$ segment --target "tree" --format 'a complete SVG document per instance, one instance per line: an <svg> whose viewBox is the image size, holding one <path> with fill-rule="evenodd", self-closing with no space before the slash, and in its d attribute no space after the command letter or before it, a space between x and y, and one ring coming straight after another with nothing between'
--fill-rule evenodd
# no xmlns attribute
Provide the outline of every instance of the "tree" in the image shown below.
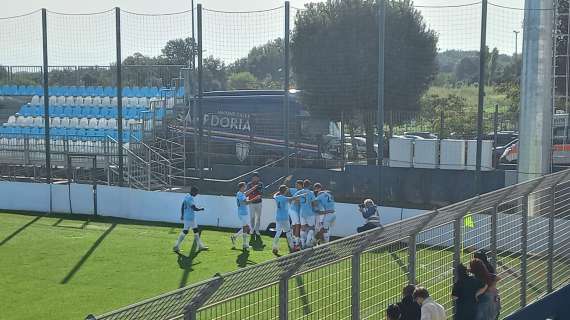
<svg viewBox="0 0 570 320"><path fill-rule="evenodd" d="M292 65L303 103L314 116L323 116L338 122L342 110L348 117L352 114L364 114L367 143L367 158L374 158L374 127L378 90L378 29L377 4L371 0L346 0L307 4L306 9L298 13L291 45ZM420 97L424 93L436 72L437 35L427 28L419 11L413 8L409 1L388 1L386 13L385 66L385 78L384 98L386 111L397 109L418 110Z"/></svg>
<svg viewBox="0 0 570 320"><path fill-rule="evenodd" d="M255 76L249 72L237 72L239 73L234 73L229 76L228 81L228 89L232 90L255 89L260 89L260 84Z"/></svg>
<svg viewBox="0 0 570 320"><path fill-rule="evenodd" d="M247 57L241 58L237 60L229 66L230 73L248 72L255 76L261 87L275 89L281 89L283 85L283 81L284 43L282 38L277 38L266 43L260 46L255 47L250 50Z"/></svg>
<svg viewBox="0 0 570 320"><path fill-rule="evenodd" d="M445 96L441 96L437 94L423 96L421 101L422 105L422 118L426 119L430 119L432 132L442 133L444 138L452 135L462 137L468 137L473 135L476 131L476 108L469 106L465 98L454 94L449 94ZM440 116L442 112L446 123L441 123ZM443 130L441 127L443 124Z"/></svg>
<svg viewBox="0 0 570 320"><path fill-rule="evenodd" d="M189 37L188 38L169 40L166 44L162 51L162 56L164 59L166 64L175 65L188 65L192 60L196 48L195 43L193 39Z"/></svg>
<svg viewBox="0 0 570 320"><path fill-rule="evenodd" d="M215 58L213 56L209 56L203 60L203 91L212 91L227 90L227 68L221 59ZM197 70L195 73L195 80L197 80Z"/></svg>
<svg viewBox="0 0 570 320"><path fill-rule="evenodd" d="M466 57L462 59L457 65L455 69L455 78L459 81L466 82L464 83L471 84L478 81L479 73L479 59L474 57Z"/></svg>

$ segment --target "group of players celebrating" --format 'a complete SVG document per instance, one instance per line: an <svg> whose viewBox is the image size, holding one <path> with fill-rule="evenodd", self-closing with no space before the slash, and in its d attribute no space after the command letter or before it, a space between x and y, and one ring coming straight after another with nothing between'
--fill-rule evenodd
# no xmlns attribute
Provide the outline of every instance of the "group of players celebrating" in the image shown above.
<svg viewBox="0 0 570 320"><path fill-rule="evenodd" d="M297 180L294 187L288 188L289 179L285 179L284 184L280 185L277 192L272 196L276 203L275 222L275 234L272 246L273 253L278 256L279 248L279 242L281 235L285 233L289 249L293 252L312 247L318 244L327 243L330 239L330 230L334 225L336 218L334 197L330 191L324 189L320 183L312 184L311 180ZM230 238L234 249L237 242L241 237L243 250L249 250L249 237L259 237L262 195L264 188L257 173L254 173L251 183L239 182L236 197L237 215L240 221L241 227ZM194 198L198 193L198 189L193 187L189 195L185 197L181 210L181 218L184 222L184 228L178 238L173 250L179 253L179 246L192 228L198 250L206 250L207 248L200 239L200 233L195 218L195 212L205 210L194 205Z"/></svg>

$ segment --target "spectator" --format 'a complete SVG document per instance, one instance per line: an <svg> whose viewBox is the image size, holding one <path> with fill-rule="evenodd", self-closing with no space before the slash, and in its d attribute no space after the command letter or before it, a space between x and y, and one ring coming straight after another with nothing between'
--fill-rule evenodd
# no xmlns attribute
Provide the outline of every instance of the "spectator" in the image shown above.
<svg viewBox="0 0 570 320"><path fill-rule="evenodd" d="M471 260L470 265L470 272L474 274L475 278L476 278L483 282L487 285L487 289L484 294L480 295L478 299L477 310L475 320L496 320L498 313L497 306L493 298L494 298L493 293L489 291L489 287L493 286L495 281L493 276L488 272L487 268L482 260L476 258Z"/></svg>
<svg viewBox="0 0 570 320"><path fill-rule="evenodd" d="M456 281L453 286L452 293L452 297L455 301L456 307L456 312L453 319L460 320L475 320L477 309L477 298L486 291L487 285L480 280L468 275L467 268L461 263L456 266Z"/></svg>
<svg viewBox="0 0 570 320"><path fill-rule="evenodd" d="M420 320L421 314L421 308L419 304L414 301L413 297L412 297L415 289L415 285L409 284L403 288L402 293L402 299L400 303L398 303L399 308L401 313L401 320Z"/></svg>
<svg viewBox="0 0 570 320"><path fill-rule="evenodd" d="M487 290L491 296L491 300L494 305L496 314L496 318L491 320L497 320L500 314L501 306L500 297L499 292L497 287L497 283L500 279L496 272L495 268L489 263L486 251L484 250L480 250L474 253L474 258L480 259L485 265L491 277L492 281Z"/></svg>
<svg viewBox="0 0 570 320"><path fill-rule="evenodd" d="M389 305L386 311L387 320L402 320L401 315L399 307L395 304L390 304L392 305Z"/></svg>
<svg viewBox="0 0 570 320"><path fill-rule="evenodd" d="M429 295L428 289L421 287L416 287L416 288L413 294L413 297L416 302L421 305L421 320L446 320L446 315L445 310L443 306L434 301Z"/></svg>
<svg viewBox="0 0 570 320"><path fill-rule="evenodd" d="M366 199L363 204L359 204L359 210L366 222L363 226L357 228L358 233L366 231L381 226L380 219L377 207L371 199Z"/></svg>

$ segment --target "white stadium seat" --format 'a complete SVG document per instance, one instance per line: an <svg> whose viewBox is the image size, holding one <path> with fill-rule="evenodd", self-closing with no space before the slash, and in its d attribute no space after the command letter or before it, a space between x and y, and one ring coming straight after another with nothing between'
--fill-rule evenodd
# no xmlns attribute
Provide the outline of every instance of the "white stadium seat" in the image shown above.
<svg viewBox="0 0 570 320"><path fill-rule="evenodd" d="M107 128L110 129L116 129L117 127L117 120L113 118L107 121Z"/></svg>
<svg viewBox="0 0 570 320"><path fill-rule="evenodd" d="M67 98L66 96L65 104L63 104L67 106L71 106L75 105L75 100L73 96L69 96Z"/></svg>
<svg viewBox="0 0 570 320"><path fill-rule="evenodd" d="M93 98L93 105L96 106L100 106L102 103L101 97L97 96Z"/></svg>
<svg viewBox="0 0 570 320"><path fill-rule="evenodd" d="M52 127L56 128L61 127L61 119L58 117L53 117L55 118L51 118L50 125Z"/></svg>
<svg viewBox="0 0 570 320"><path fill-rule="evenodd" d="M139 99L139 105L142 106L148 107L149 103L149 102L148 98L144 97L140 98Z"/></svg>
<svg viewBox="0 0 570 320"><path fill-rule="evenodd" d="M122 97L122 105L123 107L127 106L129 102L129 98L125 97Z"/></svg>
<svg viewBox="0 0 570 320"><path fill-rule="evenodd" d="M35 127L44 127L44 118L39 116L38 117L34 117L33 120L32 126Z"/></svg>
<svg viewBox="0 0 570 320"><path fill-rule="evenodd" d="M40 101L40 97L38 95L34 95L31 100L31 104L34 105L39 105Z"/></svg>
<svg viewBox="0 0 570 320"><path fill-rule="evenodd" d="M101 105L106 106L112 105L111 104L111 99L107 96L102 98Z"/></svg>
<svg viewBox="0 0 570 320"><path fill-rule="evenodd" d="M89 120L88 127L94 129L98 127L98 119L96 118L92 118L90 119Z"/></svg>
<svg viewBox="0 0 570 320"><path fill-rule="evenodd" d="M136 97L130 97L132 98L128 98L128 102L127 106L137 106L138 104L138 98Z"/></svg>
<svg viewBox="0 0 570 320"><path fill-rule="evenodd" d="M76 97L75 98L75 105L80 106L84 105L84 98L80 96Z"/></svg>
<svg viewBox="0 0 570 320"><path fill-rule="evenodd" d="M64 96L59 96L58 98L57 96L56 103L58 105L64 105L66 102L66 97Z"/></svg>
<svg viewBox="0 0 570 320"><path fill-rule="evenodd" d="M100 120L99 118L98 127L100 129L107 129L107 121L108 123L107 119L103 118L101 118Z"/></svg>
<svg viewBox="0 0 570 320"><path fill-rule="evenodd" d="M66 128L69 127L69 118L67 117L63 117L65 118L61 118L60 123L60 127Z"/></svg>
<svg viewBox="0 0 570 320"><path fill-rule="evenodd" d="M89 119L87 118L81 118L79 121L79 128L88 128L89 126Z"/></svg>
<svg viewBox="0 0 570 320"><path fill-rule="evenodd" d="M93 105L93 100L90 96L83 98L83 105L85 106L89 106Z"/></svg>
<svg viewBox="0 0 570 320"><path fill-rule="evenodd" d="M7 125L10 126L15 126L16 124L16 116L12 115L11 117L10 115L7 121Z"/></svg>
<svg viewBox="0 0 570 320"><path fill-rule="evenodd" d="M45 101L43 96L41 96L39 100L39 105L44 105L44 101Z"/></svg>
<svg viewBox="0 0 570 320"><path fill-rule="evenodd" d="M77 118L70 118L69 121L69 127L74 128L80 127L79 126L79 119Z"/></svg>
<svg viewBox="0 0 570 320"><path fill-rule="evenodd" d="M56 105L57 103L57 97L55 96L50 96L49 99L49 105Z"/></svg>
<svg viewBox="0 0 570 320"><path fill-rule="evenodd" d="M113 97L111 100L111 101L110 105L113 106L117 106L118 104L118 99L117 97Z"/></svg>

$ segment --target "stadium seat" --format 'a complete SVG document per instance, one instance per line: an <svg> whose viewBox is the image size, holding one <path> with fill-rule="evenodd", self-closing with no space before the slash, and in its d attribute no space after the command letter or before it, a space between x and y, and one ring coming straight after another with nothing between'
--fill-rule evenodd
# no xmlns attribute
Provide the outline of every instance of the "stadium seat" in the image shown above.
<svg viewBox="0 0 570 320"><path fill-rule="evenodd" d="M112 118L116 118L118 116L117 107L111 107L113 108L109 108L109 117Z"/></svg>
<svg viewBox="0 0 570 320"><path fill-rule="evenodd" d="M150 97L160 97L160 92L158 88L156 87L151 87L150 90Z"/></svg>
<svg viewBox="0 0 570 320"><path fill-rule="evenodd" d="M85 106L81 109L81 113L80 117L85 118L89 118L92 106Z"/></svg>
<svg viewBox="0 0 570 320"><path fill-rule="evenodd" d="M18 117L17 117L15 122L15 126L20 127L25 127L27 122L28 116L20 116Z"/></svg>
<svg viewBox="0 0 570 320"><path fill-rule="evenodd" d="M11 117L10 115L7 121L7 125L11 127L11 126L15 126L16 124L16 116L12 115Z"/></svg>
<svg viewBox="0 0 570 320"><path fill-rule="evenodd" d="M49 99L49 105L56 105L57 103L57 96L50 96Z"/></svg>
<svg viewBox="0 0 570 320"><path fill-rule="evenodd" d="M60 123L60 127L62 127L66 128L70 126L69 119L69 117L63 117L62 119L61 117Z"/></svg>
<svg viewBox="0 0 570 320"><path fill-rule="evenodd" d="M73 116L73 110L74 108L72 106L68 105L64 107L63 113L62 117L69 117Z"/></svg>
<svg viewBox="0 0 570 320"><path fill-rule="evenodd" d="M107 124L108 120L104 118L100 118L98 122L98 124L97 128L101 129L105 129L107 128Z"/></svg>
<svg viewBox="0 0 570 320"><path fill-rule="evenodd" d="M67 116L71 117L81 117L82 112L84 107L80 106L76 106L72 108L72 114Z"/></svg>
<svg viewBox="0 0 570 320"><path fill-rule="evenodd" d="M59 117L52 117L54 118L50 118L50 126L55 128L56 127L61 127L61 118Z"/></svg>
<svg viewBox="0 0 570 320"><path fill-rule="evenodd" d="M94 96L100 97L104 96L104 88L101 86L96 86L98 87L94 87Z"/></svg>
<svg viewBox="0 0 570 320"><path fill-rule="evenodd" d="M44 111L44 107L42 106L33 106L32 109L31 116L38 116L43 115Z"/></svg>
<svg viewBox="0 0 570 320"><path fill-rule="evenodd" d="M148 107L149 105L149 101L147 97L142 97L144 98L140 98L139 101L138 105L141 106Z"/></svg>
<svg viewBox="0 0 570 320"><path fill-rule="evenodd" d="M83 106L84 104L84 98L81 96L77 96L76 98L75 96L75 101L74 105L77 106Z"/></svg>
<svg viewBox="0 0 570 320"><path fill-rule="evenodd" d="M75 117L69 119L69 125L68 127L74 128L78 128L79 126L79 118Z"/></svg>
<svg viewBox="0 0 570 320"><path fill-rule="evenodd" d="M89 106L93 105L93 100L91 96L86 96L88 97L84 97L83 101L83 105L85 106Z"/></svg>
<svg viewBox="0 0 570 320"><path fill-rule="evenodd" d="M108 86L103 88L103 95L108 97L113 96L113 88Z"/></svg>
<svg viewBox="0 0 570 320"><path fill-rule="evenodd" d="M107 121L107 128L112 129L116 129L117 127L117 120L114 118L112 118Z"/></svg>
<svg viewBox="0 0 570 320"><path fill-rule="evenodd" d="M112 108L106 107L101 107L99 111L99 117L102 118L109 118L110 116L110 109Z"/></svg>
<svg viewBox="0 0 570 320"><path fill-rule="evenodd" d="M40 99L41 98L37 95L34 95L31 100L31 104L34 105L39 105Z"/></svg>
<svg viewBox="0 0 570 320"><path fill-rule="evenodd" d="M115 106L115 108L118 104L118 99L117 97L113 97L111 100L110 106Z"/></svg>
<svg viewBox="0 0 570 320"><path fill-rule="evenodd" d="M31 127L23 127L22 129L21 127L21 130L20 134L25 137L26 137L30 136L31 132Z"/></svg>
<svg viewBox="0 0 570 320"><path fill-rule="evenodd" d="M123 97L131 97L133 96L133 92L131 88L129 87L124 87L123 90Z"/></svg>
<svg viewBox="0 0 570 320"><path fill-rule="evenodd" d="M74 86L70 86L68 90L68 96L70 96L74 97L79 95L78 87Z"/></svg>
<svg viewBox="0 0 570 320"><path fill-rule="evenodd" d="M58 96L56 99L56 104L59 105L65 105L66 101L66 97L64 96Z"/></svg>
<svg viewBox="0 0 570 320"><path fill-rule="evenodd" d="M130 97L132 98L128 98L126 106L128 107L130 107L128 106L133 107L138 105L138 98L134 97Z"/></svg>
<svg viewBox="0 0 570 320"><path fill-rule="evenodd" d="M55 116L60 117L64 116L64 107L62 105L59 105L55 106L53 114L49 114L52 116Z"/></svg>
<svg viewBox="0 0 570 320"><path fill-rule="evenodd" d="M121 100L122 102L122 106L124 107L128 105L129 103L129 98L124 96L123 96Z"/></svg>
<svg viewBox="0 0 570 320"><path fill-rule="evenodd" d="M89 119L85 117L83 117L79 120L79 124L78 127L81 128L88 128L89 126Z"/></svg>
<svg viewBox="0 0 570 320"><path fill-rule="evenodd" d="M101 105L104 106L110 106L111 104L111 100L109 96L106 96L102 98Z"/></svg>
<svg viewBox="0 0 570 320"><path fill-rule="evenodd" d="M44 125L43 117L39 117L33 117L32 119L31 127L43 127Z"/></svg>
<svg viewBox="0 0 570 320"><path fill-rule="evenodd" d="M77 129L75 128L67 128L66 131L66 136L70 137L72 140L76 138L77 134Z"/></svg>
<svg viewBox="0 0 570 320"><path fill-rule="evenodd" d="M32 110L33 107L31 105L27 104L22 106L21 107L18 113L19 115L26 116L31 115L33 111Z"/></svg>
<svg viewBox="0 0 570 320"><path fill-rule="evenodd" d="M95 87L91 86L87 86L85 89L86 94L84 95L89 96L94 96L95 94Z"/></svg>
<svg viewBox="0 0 570 320"><path fill-rule="evenodd" d="M97 96L95 96L92 101L93 105L98 106L102 105L101 104L101 97Z"/></svg>
<svg viewBox="0 0 570 320"><path fill-rule="evenodd" d="M70 95L66 97L65 102L63 105L67 106L71 106L75 105L75 101L74 97Z"/></svg>
<svg viewBox="0 0 570 320"><path fill-rule="evenodd" d="M94 129L98 127L98 119L96 118L91 118L90 120L89 118L88 126L89 128L93 128Z"/></svg>

